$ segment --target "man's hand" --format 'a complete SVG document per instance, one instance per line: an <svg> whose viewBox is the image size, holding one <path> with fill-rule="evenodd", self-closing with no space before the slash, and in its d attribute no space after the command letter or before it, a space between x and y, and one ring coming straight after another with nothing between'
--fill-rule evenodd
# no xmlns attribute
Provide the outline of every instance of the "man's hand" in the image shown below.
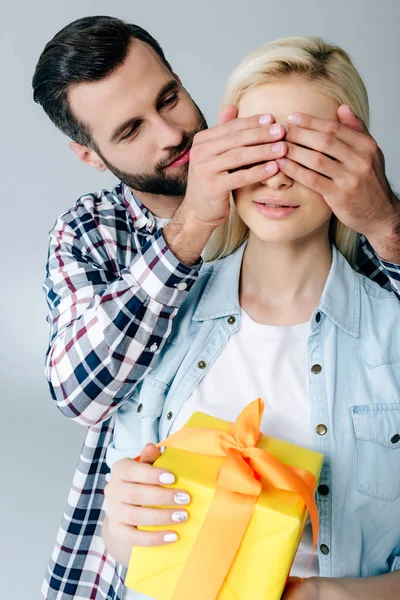
<svg viewBox="0 0 400 600"><path fill-rule="evenodd" d="M376 142L369 133L361 120L355 117L347 105L342 105L338 110L338 121L323 119L296 112L288 117L288 130L285 139L288 144L287 156L278 160L280 168L288 176L322 195L340 221L349 227L365 235L379 256L389 262L400 262L400 202L391 189L385 173L385 164L383 155Z"/></svg>
<svg viewBox="0 0 400 600"><path fill-rule="evenodd" d="M287 132L282 125L275 124L272 115L257 115L247 118L237 118L237 109L229 104L223 111L216 127L200 132L195 136L190 156L187 190L183 201L170 222L164 229L164 236L173 253L183 262L189 265L197 261L212 232L228 218L230 210L230 194L233 190L264 181L278 172L279 168L275 159L285 156L288 146L282 139Z"/></svg>

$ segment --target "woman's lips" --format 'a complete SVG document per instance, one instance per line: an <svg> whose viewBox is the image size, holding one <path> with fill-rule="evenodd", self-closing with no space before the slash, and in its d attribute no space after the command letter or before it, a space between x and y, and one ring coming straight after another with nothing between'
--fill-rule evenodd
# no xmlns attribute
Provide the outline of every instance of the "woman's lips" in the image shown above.
<svg viewBox="0 0 400 600"><path fill-rule="evenodd" d="M190 156L190 150L189 148L186 152L173 162L166 167L166 168L177 167L184 165L189 162Z"/></svg>
<svg viewBox="0 0 400 600"><path fill-rule="evenodd" d="M285 206L273 205L273 206L260 203L254 202L256 209L264 216L268 218L275 219L279 219L287 217L300 207L298 206Z"/></svg>

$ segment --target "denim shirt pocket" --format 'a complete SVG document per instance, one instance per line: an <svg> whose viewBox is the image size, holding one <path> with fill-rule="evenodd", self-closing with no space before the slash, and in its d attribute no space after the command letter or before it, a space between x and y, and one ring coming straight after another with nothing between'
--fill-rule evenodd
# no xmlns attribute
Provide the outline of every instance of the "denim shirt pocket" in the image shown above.
<svg viewBox="0 0 400 600"><path fill-rule="evenodd" d="M353 423L357 446L357 485L360 492L378 499L390 501L400 497L400 403L390 404L359 405L351 407Z"/></svg>

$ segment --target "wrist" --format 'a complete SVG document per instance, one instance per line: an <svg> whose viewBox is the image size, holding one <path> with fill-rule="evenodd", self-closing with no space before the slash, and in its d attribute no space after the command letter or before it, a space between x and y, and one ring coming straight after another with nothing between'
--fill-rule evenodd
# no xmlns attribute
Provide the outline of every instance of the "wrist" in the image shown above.
<svg viewBox="0 0 400 600"><path fill-rule="evenodd" d="M382 222L380 228L373 231L364 233L369 242L379 258L391 263L400 264L400 201L393 193L392 206L392 214Z"/></svg>
<svg viewBox="0 0 400 600"><path fill-rule="evenodd" d="M375 237L372 235L366 235L368 241L379 258L389 263L396 264L400 264L400 235L392 231L388 234L384 236Z"/></svg>
<svg viewBox="0 0 400 600"><path fill-rule="evenodd" d="M177 259L188 266L192 266L199 261L201 254L216 226L204 222L198 219L194 214L182 207L180 207L176 212L170 222L164 228L163 232L166 242Z"/></svg>

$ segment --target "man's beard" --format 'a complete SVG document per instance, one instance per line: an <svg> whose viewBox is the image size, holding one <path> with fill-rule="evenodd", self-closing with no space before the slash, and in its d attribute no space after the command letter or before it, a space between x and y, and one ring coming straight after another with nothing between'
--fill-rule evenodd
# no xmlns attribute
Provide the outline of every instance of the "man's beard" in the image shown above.
<svg viewBox="0 0 400 600"><path fill-rule="evenodd" d="M96 150L109 170L120 180L127 186L136 191L156 195L171 196L183 196L186 192L189 162L180 168L181 174L169 175L165 169L165 167L173 162L188 149L192 145L194 136L200 131L207 129L207 123L199 108L199 124L195 131L190 132L183 132L183 138L180 145L171 149L169 157L155 167L153 173L149 174L135 174L122 171L108 161Z"/></svg>

